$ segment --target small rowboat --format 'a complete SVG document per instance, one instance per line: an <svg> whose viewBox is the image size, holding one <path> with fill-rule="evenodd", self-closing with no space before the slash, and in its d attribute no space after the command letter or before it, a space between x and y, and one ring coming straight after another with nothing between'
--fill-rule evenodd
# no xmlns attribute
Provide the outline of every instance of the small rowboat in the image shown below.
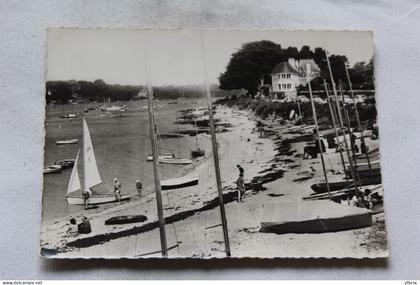
<svg viewBox="0 0 420 285"><path fill-rule="evenodd" d="M66 114L62 116L60 116L60 118L64 118L69 119L77 118L78 116L77 114L71 113L70 114Z"/></svg>
<svg viewBox="0 0 420 285"><path fill-rule="evenodd" d="M191 153L192 157L199 157L204 156L205 152L205 150L198 148L199 149L192 150Z"/></svg>
<svg viewBox="0 0 420 285"><path fill-rule="evenodd" d="M56 162L56 165L58 165L62 167L62 169L73 167L74 163L75 163L75 159L66 159Z"/></svg>
<svg viewBox="0 0 420 285"><path fill-rule="evenodd" d="M79 143L78 142L78 139L71 139L67 140L57 140L56 143L58 145L75 144Z"/></svg>
<svg viewBox="0 0 420 285"><path fill-rule="evenodd" d="M195 176L186 176L182 177L164 180L161 181L161 186L162 190L166 190L180 188L188 187L190 186L197 185L199 181L199 178Z"/></svg>
<svg viewBox="0 0 420 285"><path fill-rule="evenodd" d="M53 173L60 172L62 168L60 165L52 165L44 167L43 172L44 174L48 174Z"/></svg>
<svg viewBox="0 0 420 285"><path fill-rule="evenodd" d="M110 218L105 221L105 225L109 225L122 224L134 223L143 222L147 220L147 217L143 215L126 215L122 216L118 216Z"/></svg>
<svg viewBox="0 0 420 285"><path fill-rule="evenodd" d="M159 162L163 164L180 164L182 165L187 164L191 164L192 162L192 160L183 158L171 158L169 159L159 159Z"/></svg>
<svg viewBox="0 0 420 285"><path fill-rule="evenodd" d="M321 200L299 203L285 203L278 205L273 205L272 209L266 208L267 214L269 214L267 221L261 222L261 232L271 232L279 234L290 233L316 233L333 232L372 226L372 219L371 212L367 209L343 205L331 201Z"/></svg>
<svg viewBox="0 0 420 285"><path fill-rule="evenodd" d="M170 159L174 158L174 155L160 155L158 156L159 160L164 159ZM147 161L153 161L153 157L152 155L148 155L147 157Z"/></svg>

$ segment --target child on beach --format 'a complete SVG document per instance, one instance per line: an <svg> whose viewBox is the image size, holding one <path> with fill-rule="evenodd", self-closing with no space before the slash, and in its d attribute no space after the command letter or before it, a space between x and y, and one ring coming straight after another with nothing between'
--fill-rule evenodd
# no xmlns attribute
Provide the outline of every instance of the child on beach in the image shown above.
<svg viewBox="0 0 420 285"><path fill-rule="evenodd" d="M114 194L115 196L118 200L120 203L120 199L121 195L120 196L121 190L120 191L121 187L121 183L117 180L119 179L115 178L113 179L114 185Z"/></svg>
<svg viewBox="0 0 420 285"><path fill-rule="evenodd" d="M138 196L141 197L142 187L142 182L141 184L140 180L136 180L136 188L138 192Z"/></svg>
<svg viewBox="0 0 420 285"><path fill-rule="evenodd" d="M243 202L242 199L245 193L245 188L243 174L240 174L238 178L236 184L237 182L238 196L238 202Z"/></svg>

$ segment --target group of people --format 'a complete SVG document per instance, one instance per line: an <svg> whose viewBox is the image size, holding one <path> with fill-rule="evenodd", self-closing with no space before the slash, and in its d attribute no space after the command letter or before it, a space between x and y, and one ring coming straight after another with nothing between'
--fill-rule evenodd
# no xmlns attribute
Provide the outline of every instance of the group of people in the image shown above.
<svg viewBox="0 0 420 285"><path fill-rule="evenodd" d="M81 221L78 225L77 222L75 218L71 218L69 222L70 222L70 225L68 229L67 230L67 235L70 236L76 236L79 234L87 234L91 232L91 226L90 221L86 216L82 216Z"/></svg>
<svg viewBox="0 0 420 285"><path fill-rule="evenodd" d="M121 185L120 181L116 178L113 179L114 185L114 193L116 198L120 201L122 184ZM137 178L135 185L135 187L137 191L139 197L141 197L142 193L142 184L140 180L138 179Z"/></svg>
<svg viewBox="0 0 420 285"><path fill-rule="evenodd" d="M358 190L356 194L351 193L342 195L340 203L343 205L372 209L374 204L378 202L382 199L377 193L372 193L370 189L366 189L363 191L359 191Z"/></svg>

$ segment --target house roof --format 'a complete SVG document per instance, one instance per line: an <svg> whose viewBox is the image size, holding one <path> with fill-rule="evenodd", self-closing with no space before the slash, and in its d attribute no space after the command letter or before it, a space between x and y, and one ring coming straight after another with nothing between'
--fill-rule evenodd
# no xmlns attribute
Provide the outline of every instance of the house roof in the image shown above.
<svg viewBox="0 0 420 285"><path fill-rule="evenodd" d="M313 72L320 72L320 69L313 59L302 59L299 61L299 65L304 71L306 67L306 64L310 64L312 73Z"/></svg>
<svg viewBox="0 0 420 285"><path fill-rule="evenodd" d="M297 70L287 62L280 62L274 67L271 73L271 74L282 73L290 73L298 75L300 75L299 71Z"/></svg>

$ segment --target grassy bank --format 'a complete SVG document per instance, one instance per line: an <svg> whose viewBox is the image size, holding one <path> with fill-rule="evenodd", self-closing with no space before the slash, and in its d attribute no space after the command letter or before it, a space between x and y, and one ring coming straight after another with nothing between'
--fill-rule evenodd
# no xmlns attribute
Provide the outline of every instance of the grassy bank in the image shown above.
<svg viewBox="0 0 420 285"><path fill-rule="evenodd" d="M242 98L234 99L236 98L224 98L215 101L215 104L225 105L229 107L236 107L240 109L246 109L251 110L258 116L264 119L271 115L277 118L281 118L287 120L292 110L298 111L298 104L295 102L278 102L264 99ZM358 103L357 107L362 124L369 126L376 122L377 114L375 104L362 104ZM325 125L332 125L332 121L329 109L328 104L315 103L315 107L319 123ZM312 123L312 108L310 102L300 102L300 107L302 114L304 123ZM352 127L357 127L355 111L353 106L349 106L348 110L351 124Z"/></svg>

